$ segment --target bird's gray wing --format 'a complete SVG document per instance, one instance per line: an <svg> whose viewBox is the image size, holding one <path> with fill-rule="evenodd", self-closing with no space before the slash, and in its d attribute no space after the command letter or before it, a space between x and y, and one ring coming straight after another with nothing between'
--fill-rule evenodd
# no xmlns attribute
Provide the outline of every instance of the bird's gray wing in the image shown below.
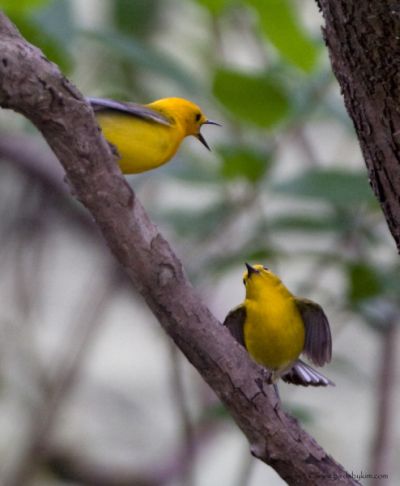
<svg viewBox="0 0 400 486"><path fill-rule="evenodd" d="M296 298L295 301L303 320L305 327L305 343L303 352L315 365L322 366L331 360L332 352L332 342L330 328L328 320L322 308L316 303L307 299L300 299Z"/></svg>
<svg viewBox="0 0 400 486"><path fill-rule="evenodd" d="M239 305L228 313L223 323L223 325L227 327L232 335L238 343L245 347L244 336L244 326L246 315L246 310L244 305Z"/></svg>
<svg viewBox="0 0 400 486"><path fill-rule="evenodd" d="M171 126L171 121L160 113L145 106L139 104L124 102L108 99L89 97L87 99L96 114L103 111L114 111L127 114L150 121L152 121L167 126Z"/></svg>

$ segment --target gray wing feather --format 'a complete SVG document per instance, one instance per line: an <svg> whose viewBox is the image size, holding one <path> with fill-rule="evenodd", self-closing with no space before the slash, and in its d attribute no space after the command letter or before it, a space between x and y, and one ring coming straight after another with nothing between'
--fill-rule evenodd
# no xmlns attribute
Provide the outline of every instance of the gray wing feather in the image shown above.
<svg viewBox="0 0 400 486"><path fill-rule="evenodd" d="M286 382L296 385L307 386L336 386L333 382L307 364L301 360L297 360L293 366L288 372L281 376L281 379Z"/></svg>
<svg viewBox="0 0 400 486"><path fill-rule="evenodd" d="M224 321L223 325L227 327L232 335L238 343L245 347L244 336L244 326L246 315L246 310L244 305L240 305L229 312Z"/></svg>
<svg viewBox="0 0 400 486"><path fill-rule="evenodd" d="M296 303L302 317L305 327L305 343L303 352L315 365L322 366L331 360L332 352L332 341L329 323L327 318L321 306L312 301L305 299L296 299Z"/></svg>
<svg viewBox="0 0 400 486"><path fill-rule="evenodd" d="M115 100L99 98L88 97L87 100L91 105L93 109L96 113L109 110L129 114L140 118L158 123L167 126L171 126L171 122L160 113L142 105L133 103L121 102Z"/></svg>

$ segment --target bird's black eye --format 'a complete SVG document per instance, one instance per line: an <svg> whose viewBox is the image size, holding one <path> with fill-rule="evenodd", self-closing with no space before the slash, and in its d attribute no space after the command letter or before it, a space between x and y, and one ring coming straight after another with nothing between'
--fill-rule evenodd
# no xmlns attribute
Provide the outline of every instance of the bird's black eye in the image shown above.
<svg viewBox="0 0 400 486"><path fill-rule="evenodd" d="M201 117L201 114L199 113L198 112L195 116L195 120L196 122L200 121Z"/></svg>
<svg viewBox="0 0 400 486"><path fill-rule="evenodd" d="M243 284L246 285L246 280L247 279L243 278Z"/></svg>

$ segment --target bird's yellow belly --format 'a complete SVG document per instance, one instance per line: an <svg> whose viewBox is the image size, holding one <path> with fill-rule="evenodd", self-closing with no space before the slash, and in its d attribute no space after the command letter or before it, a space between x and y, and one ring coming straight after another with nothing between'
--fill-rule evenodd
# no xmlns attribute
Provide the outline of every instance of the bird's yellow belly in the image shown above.
<svg viewBox="0 0 400 486"><path fill-rule="evenodd" d="M176 152L183 137L175 127L166 126L148 121L128 115L109 113L98 113L96 117L105 137L110 143L116 147L120 156L119 163L122 172L127 173L138 173L153 169L167 162Z"/></svg>
<svg viewBox="0 0 400 486"><path fill-rule="evenodd" d="M249 353L256 362L271 370L283 370L288 369L293 362L298 358L304 347L305 331L302 319L294 303L285 301L269 302L262 306L258 303L246 300L246 318L244 326L244 338L246 347Z"/></svg>

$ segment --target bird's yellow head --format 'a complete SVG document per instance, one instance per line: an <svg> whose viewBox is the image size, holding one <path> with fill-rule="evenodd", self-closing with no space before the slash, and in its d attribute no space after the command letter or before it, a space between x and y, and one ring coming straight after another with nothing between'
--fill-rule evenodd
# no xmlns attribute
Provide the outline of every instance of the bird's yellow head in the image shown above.
<svg viewBox="0 0 400 486"><path fill-rule="evenodd" d="M208 124L220 126L219 123L209 120L207 118L202 111L199 106L192 102L181 98L163 98L148 105L148 106L158 111L173 121L181 126L184 132L185 136L191 135L196 137L209 151L210 149L200 130L203 125Z"/></svg>
<svg viewBox="0 0 400 486"><path fill-rule="evenodd" d="M282 282L276 275L263 265L259 264L252 266L247 263L245 263L247 269L243 275L243 280L246 290L246 298L251 299L265 298L267 291L275 287L282 286Z"/></svg>

